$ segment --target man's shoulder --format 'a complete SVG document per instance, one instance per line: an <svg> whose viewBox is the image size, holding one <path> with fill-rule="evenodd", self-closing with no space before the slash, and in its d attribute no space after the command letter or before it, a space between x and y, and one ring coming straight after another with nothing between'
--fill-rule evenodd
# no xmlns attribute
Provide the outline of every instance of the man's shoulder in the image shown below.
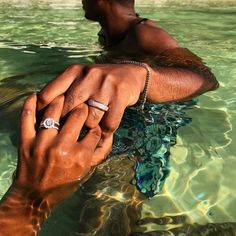
<svg viewBox="0 0 236 236"><path fill-rule="evenodd" d="M142 50L149 52L153 52L153 53L157 54L164 50L176 47L178 47L178 44L176 40L166 31L155 22L151 20L146 20L145 22L141 24L137 24L131 31L128 37L134 42L136 42L137 46Z"/></svg>

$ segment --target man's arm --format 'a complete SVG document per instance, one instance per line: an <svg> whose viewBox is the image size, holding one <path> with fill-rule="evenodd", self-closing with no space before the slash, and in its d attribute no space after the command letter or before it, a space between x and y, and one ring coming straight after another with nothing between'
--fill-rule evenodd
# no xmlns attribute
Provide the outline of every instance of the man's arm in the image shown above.
<svg viewBox="0 0 236 236"><path fill-rule="evenodd" d="M216 89L219 85L214 75L208 67L201 61L203 60L187 49L180 47L175 39L168 33L156 24L155 22L148 20L144 24L140 24L135 27L129 35L127 39L122 46L124 52L139 52L139 54L144 55L148 58L153 66L152 66L156 73L153 73L152 83L149 89L153 91L148 96L152 102L168 102L185 100L202 94L208 91ZM158 89L159 86L162 89Z"/></svg>
<svg viewBox="0 0 236 236"><path fill-rule="evenodd" d="M190 70L180 68L170 67L159 67L153 70L156 72L152 74L148 95L147 99L151 102L165 102L184 101L188 100L201 94L208 91L216 89L218 87L218 83L216 80L206 79L197 73Z"/></svg>
<svg viewBox="0 0 236 236"><path fill-rule="evenodd" d="M142 67L130 63L130 65L104 64L87 66L83 65L73 65L68 68L59 76L45 87L39 94L39 109L41 109L50 103L56 97L62 94L66 93L66 97L63 111L63 115L67 114L77 105L87 101L89 99L94 99L110 107L107 112L102 111L93 107L89 107L89 114L86 123L87 127L94 127L101 121L103 142L100 143L101 147L106 147L107 139L109 139L118 127L127 106L131 106L135 104L144 88L147 71ZM148 100L155 103L164 102L182 101L190 99L203 93L218 88L218 83L208 67L206 67L200 58L186 49L180 48L177 42L166 32L152 22L148 21L148 23L137 25L134 29L127 37L125 41L118 45L115 49L116 55L121 55L121 57L128 58L130 54L141 55L141 57L150 59L151 73L150 84L147 95Z"/></svg>
<svg viewBox="0 0 236 236"><path fill-rule="evenodd" d="M101 64L97 65L73 65L68 68L54 80L49 83L39 94L38 110L42 109L58 96L65 93L65 101L62 115L64 116L71 111L78 105L85 102L89 99L93 99L108 106L109 110L105 112L89 105L89 114L85 124L86 126L91 128L97 126L101 121L102 135L102 142L100 142L101 150L106 148L113 134L119 126L122 117L127 106L132 106L137 102L144 88L147 73L146 69L140 66L132 64ZM177 67L153 67L151 74L150 84L148 92L148 100L154 102L166 102L187 100L202 93L213 89L217 87L218 83L210 77L204 77L196 71L185 68ZM210 74L203 70L204 74Z"/></svg>

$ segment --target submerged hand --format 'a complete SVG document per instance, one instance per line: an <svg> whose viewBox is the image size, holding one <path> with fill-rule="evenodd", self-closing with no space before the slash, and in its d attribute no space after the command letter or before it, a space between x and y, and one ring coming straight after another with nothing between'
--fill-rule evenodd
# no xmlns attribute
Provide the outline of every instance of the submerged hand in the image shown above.
<svg viewBox="0 0 236 236"><path fill-rule="evenodd" d="M93 128L97 126L101 120L102 136L103 141L102 141L99 152L104 153L104 149L112 143L112 135L119 125L126 107L133 105L137 102L144 87L146 76L146 70L140 66L128 64L108 64L106 65L95 65L91 66L79 65L75 65L71 66L63 73L44 88L39 94L39 101L38 106L39 110L46 106L54 99L58 96L65 93L65 100L62 115L65 115L77 106L85 102L89 99L93 99L107 105L109 109L106 113L103 111L91 106L89 108L88 117L85 124L88 128Z"/></svg>

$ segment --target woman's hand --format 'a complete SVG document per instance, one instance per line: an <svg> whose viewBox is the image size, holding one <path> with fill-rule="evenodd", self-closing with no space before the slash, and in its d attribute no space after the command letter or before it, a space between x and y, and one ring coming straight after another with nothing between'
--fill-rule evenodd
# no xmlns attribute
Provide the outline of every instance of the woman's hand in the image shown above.
<svg viewBox="0 0 236 236"><path fill-rule="evenodd" d="M136 65L126 64L109 64L107 65L94 65L90 66L80 65L75 65L71 66L67 69L58 77L46 86L39 94L38 108L39 110L45 107L54 99L58 96L65 93L65 99L62 116L64 116L78 105L84 103L89 99L93 99L107 105L109 109L105 112L89 105L88 116L85 125L90 128L95 128L100 122L102 130L102 141L100 144L100 151L102 152L106 147L110 145L113 133L118 127L126 107L133 105L137 102L144 87L146 76L146 69Z"/></svg>
<svg viewBox="0 0 236 236"><path fill-rule="evenodd" d="M36 113L37 95L32 95L25 102L21 118L20 131L20 142L18 152L18 161L17 172L12 184L8 191L0 202L0 236L15 235L21 236L36 235L41 225L51 212L52 208L71 194L77 189L79 180L81 180L91 172L92 168L101 162L110 150L110 146L102 152L97 147L101 137L101 130L98 126L90 130L81 141L77 141L81 130L88 115L88 105L82 104L75 108L71 112L68 116L63 126L58 130L54 128L45 128L35 129L36 121ZM46 109L43 116L43 120L51 117L54 121L59 122L64 104L64 96L61 95L54 99Z"/></svg>
<svg viewBox="0 0 236 236"><path fill-rule="evenodd" d="M53 128L48 129L40 128L39 131L35 131L36 117L36 108L37 98L35 94L25 101L21 119L21 124L19 153L19 157L16 177L12 185L25 190L29 189L31 192L35 192L40 195L44 195L51 204L56 204L72 193L76 189L78 181L88 174L92 168L102 161L109 152L110 147L107 147L106 152L97 152L97 146L101 137L101 131L99 126L90 130L87 134L81 141L77 141L81 130L88 115L88 105L82 104L75 108L69 115L66 121L59 131ZM43 121L47 118L51 118L57 122L59 122L63 108L64 100L64 96L61 95L52 101L44 113Z"/></svg>

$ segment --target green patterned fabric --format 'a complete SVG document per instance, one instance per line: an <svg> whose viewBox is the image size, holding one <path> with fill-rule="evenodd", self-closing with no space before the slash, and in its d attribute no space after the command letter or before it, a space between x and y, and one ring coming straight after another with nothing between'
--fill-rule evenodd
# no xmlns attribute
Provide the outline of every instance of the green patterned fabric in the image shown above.
<svg viewBox="0 0 236 236"><path fill-rule="evenodd" d="M196 104L196 100L191 100L191 101L179 103L157 104L146 104L144 111L135 108L128 108L125 113L120 126L114 137L113 151L110 155L128 154L136 160L135 171L135 178L133 182L136 184L138 189L148 197L152 197L156 194L160 193L170 170L169 165L170 147L176 143L177 129L191 122L191 118L185 117L185 110L191 108Z"/></svg>

